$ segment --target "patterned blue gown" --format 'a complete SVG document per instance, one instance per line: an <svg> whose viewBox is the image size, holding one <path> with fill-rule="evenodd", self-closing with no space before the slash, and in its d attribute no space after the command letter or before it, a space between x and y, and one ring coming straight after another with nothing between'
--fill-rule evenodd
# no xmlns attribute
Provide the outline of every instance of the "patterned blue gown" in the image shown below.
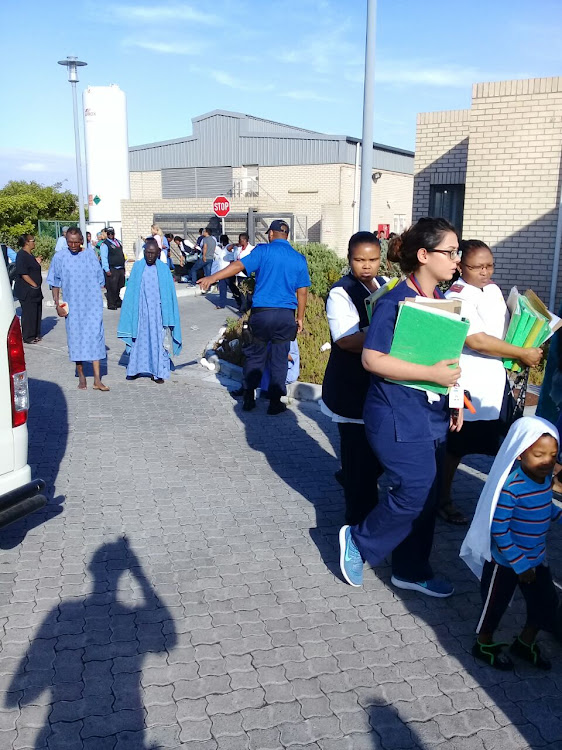
<svg viewBox="0 0 562 750"><path fill-rule="evenodd" d="M170 375L170 357L163 344L164 340L160 292L156 265L151 266L147 265L143 273L139 292L137 337L133 343L127 368L127 376L134 376L140 374L150 374L157 378L168 379Z"/></svg>
<svg viewBox="0 0 562 750"><path fill-rule="evenodd" d="M105 283L104 275L94 250L87 249L74 254L67 248L61 250L54 255L48 273L47 282L50 286L62 288L63 298L68 303L69 313L65 320L69 355L69 359L74 362L103 360L106 356L106 351L103 322L103 302L101 290Z"/></svg>

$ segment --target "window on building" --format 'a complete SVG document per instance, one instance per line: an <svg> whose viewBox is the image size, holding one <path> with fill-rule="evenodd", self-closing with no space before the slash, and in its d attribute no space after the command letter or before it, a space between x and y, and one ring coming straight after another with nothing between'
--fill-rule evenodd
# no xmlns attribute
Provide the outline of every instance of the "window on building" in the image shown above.
<svg viewBox="0 0 562 750"><path fill-rule="evenodd" d="M402 214L394 214L393 221L393 233L399 234L403 232L406 228L406 215Z"/></svg>
<svg viewBox="0 0 562 750"><path fill-rule="evenodd" d="M431 185L430 190L429 213L431 217L443 217L452 223L460 234L462 234L465 185Z"/></svg>

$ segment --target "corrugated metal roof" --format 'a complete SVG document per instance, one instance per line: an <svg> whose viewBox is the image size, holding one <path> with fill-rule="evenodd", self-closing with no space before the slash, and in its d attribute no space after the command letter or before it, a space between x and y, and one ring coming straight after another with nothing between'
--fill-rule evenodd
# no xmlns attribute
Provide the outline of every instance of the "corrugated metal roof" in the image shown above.
<svg viewBox="0 0 562 750"><path fill-rule="evenodd" d="M277 166L307 164L355 163L356 144L361 140L349 136L318 133L240 113L217 110L193 119L193 135L184 138L130 147L130 171L149 171L174 168L237 166L248 164L257 164L261 166ZM374 167L390 171L413 174L414 166L414 152L374 143Z"/></svg>

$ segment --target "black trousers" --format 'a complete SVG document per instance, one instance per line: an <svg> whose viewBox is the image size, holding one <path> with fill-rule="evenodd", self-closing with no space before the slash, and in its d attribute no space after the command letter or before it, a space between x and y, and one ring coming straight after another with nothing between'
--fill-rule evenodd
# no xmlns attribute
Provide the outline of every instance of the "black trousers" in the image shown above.
<svg viewBox="0 0 562 750"><path fill-rule="evenodd" d="M24 342L29 343L41 336L42 303L42 299L35 300L27 299L20 302L22 314L21 319L22 337Z"/></svg>
<svg viewBox="0 0 562 750"><path fill-rule="evenodd" d="M477 633L491 634L496 630L518 585L526 601L527 613L526 625L538 630L557 631L561 623L557 619L559 602L557 594L549 567L545 565L539 565L536 569L536 577L533 583L521 583L513 568L500 565L493 560L485 562L481 582L481 592L483 603L482 613L476 629Z"/></svg>
<svg viewBox="0 0 562 750"><path fill-rule="evenodd" d="M110 268L111 274L105 276L107 295L107 304L109 309L113 309L121 307L121 299L119 293L121 288L125 286L125 272L124 268Z"/></svg>
<svg viewBox="0 0 562 750"><path fill-rule="evenodd" d="M270 361L270 374L269 396L271 401L279 401L286 392L286 380L288 368L288 358L290 343L296 336L295 310L286 308L258 308L253 310L249 320L249 327L251 335L251 343L243 348L246 359L244 365L244 388L254 391L260 384L268 355L268 344L271 344Z"/></svg>
<svg viewBox="0 0 562 750"><path fill-rule="evenodd" d="M362 522L378 502L378 488L377 481L382 472L380 465L368 442L363 424L347 423L337 423L340 436L341 457L345 502L345 522L350 525L355 525Z"/></svg>
<svg viewBox="0 0 562 750"><path fill-rule="evenodd" d="M231 277L226 280L227 284L238 307L241 308L242 306L242 294L238 287L237 281L237 277Z"/></svg>

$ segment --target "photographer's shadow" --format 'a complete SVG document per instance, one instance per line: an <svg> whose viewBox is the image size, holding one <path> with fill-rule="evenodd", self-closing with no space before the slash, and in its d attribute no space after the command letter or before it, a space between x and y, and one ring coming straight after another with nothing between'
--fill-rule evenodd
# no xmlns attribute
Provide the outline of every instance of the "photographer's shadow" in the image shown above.
<svg viewBox="0 0 562 750"><path fill-rule="evenodd" d="M47 614L8 688L4 703L7 708L50 704L51 709L45 724L34 739L34 747L56 750L82 746L83 741L89 739L104 747L104 738L116 735L125 735L131 746L141 750L156 747L145 743L145 713L141 693L141 681L143 665L148 652L165 654L176 646L177 635L171 614L153 589L127 539L123 538L99 547L92 558L89 569L93 577L92 593L86 598L62 602ZM131 603L121 602L125 596Z"/></svg>

